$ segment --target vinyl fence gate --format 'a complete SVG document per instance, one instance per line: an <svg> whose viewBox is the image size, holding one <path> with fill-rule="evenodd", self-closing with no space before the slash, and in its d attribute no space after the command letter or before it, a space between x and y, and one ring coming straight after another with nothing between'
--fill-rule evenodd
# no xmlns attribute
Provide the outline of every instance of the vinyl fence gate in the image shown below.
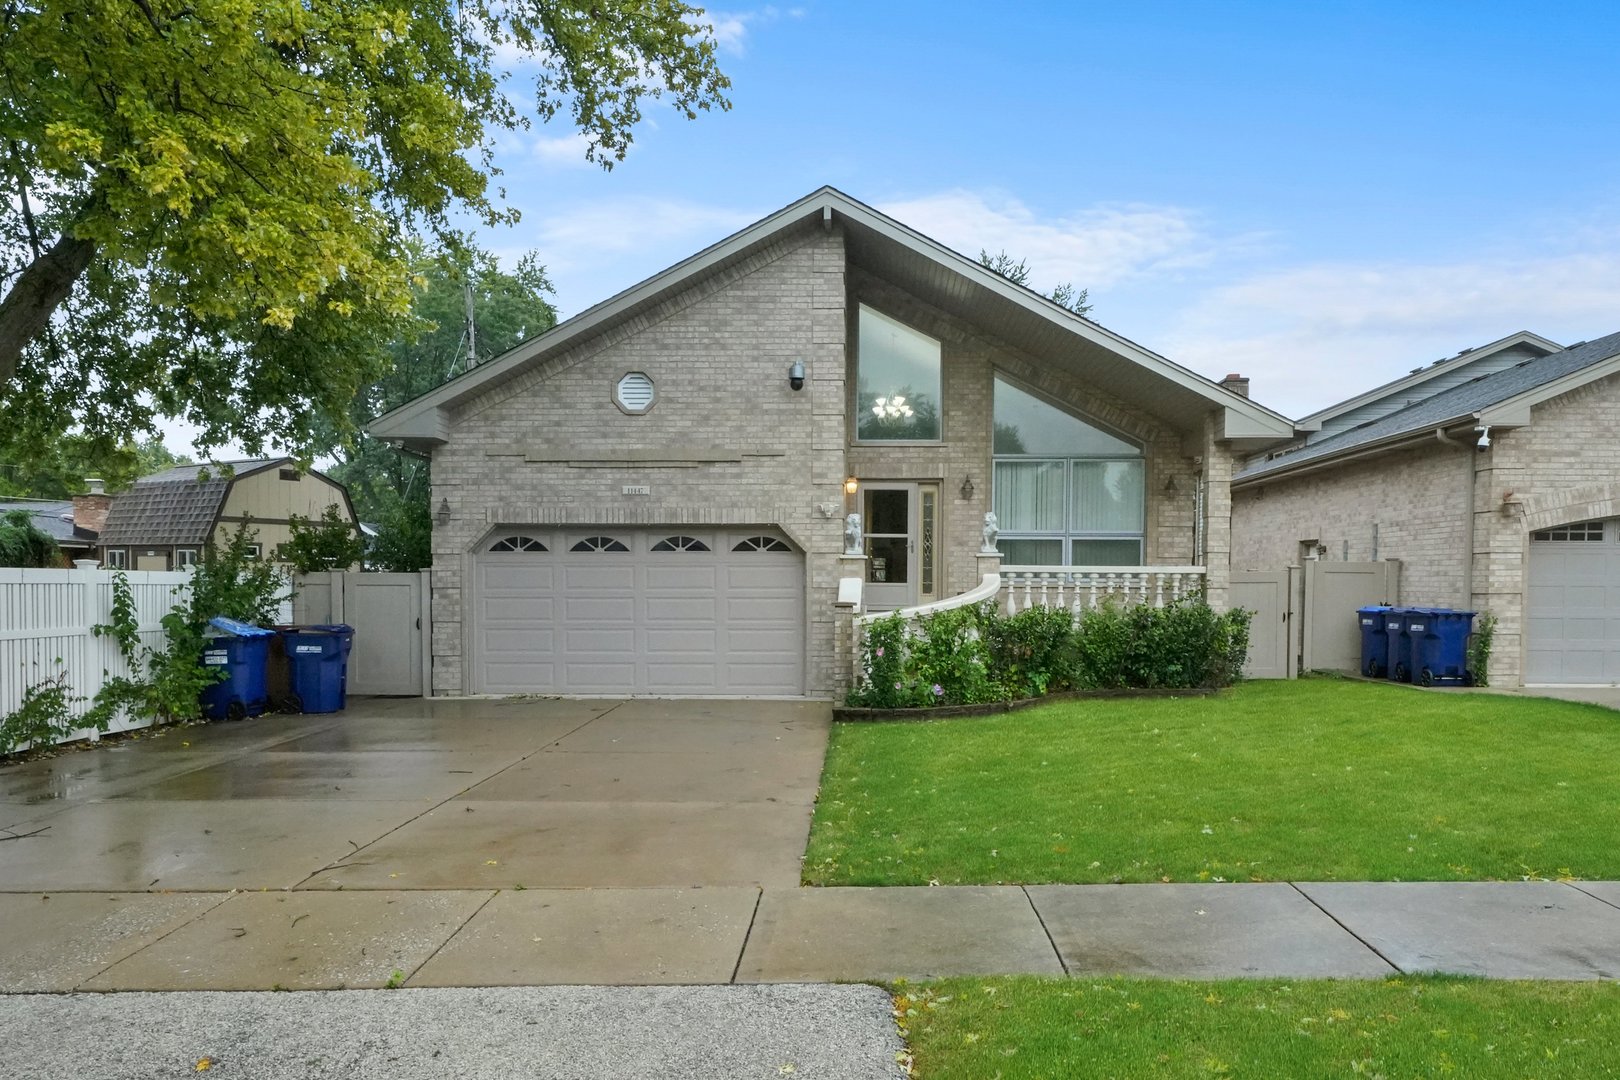
<svg viewBox="0 0 1620 1080"><path fill-rule="evenodd" d="M356 629L347 672L347 691L354 694L392 696L431 696L431 632L429 573L374 573L370 572L319 572L297 578L293 620L301 625L345 623Z"/></svg>

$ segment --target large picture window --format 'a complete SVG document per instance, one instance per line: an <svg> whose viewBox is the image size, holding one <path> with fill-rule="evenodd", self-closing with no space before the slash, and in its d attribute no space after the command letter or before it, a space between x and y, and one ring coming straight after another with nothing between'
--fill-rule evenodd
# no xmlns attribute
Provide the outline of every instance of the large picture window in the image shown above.
<svg viewBox="0 0 1620 1080"><path fill-rule="evenodd" d="M1145 515L1144 460L1141 447L1058 408L998 377L994 382L993 503L1001 531L998 547L1008 565L1137 565L1141 564Z"/></svg>
<svg viewBox="0 0 1620 1080"><path fill-rule="evenodd" d="M941 437L940 411L941 389L941 343L863 305L858 314L856 429L859 441L938 441Z"/></svg>

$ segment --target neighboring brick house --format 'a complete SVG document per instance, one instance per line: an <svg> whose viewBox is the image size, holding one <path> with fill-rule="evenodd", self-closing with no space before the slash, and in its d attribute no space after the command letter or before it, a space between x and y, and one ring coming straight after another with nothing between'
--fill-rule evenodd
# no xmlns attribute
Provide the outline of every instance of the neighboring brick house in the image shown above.
<svg viewBox="0 0 1620 1080"><path fill-rule="evenodd" d="M1287 420L1088 321L827 187L373 422L370 432L433 458L433 686L437 693L832 694L847 677L848 657L836 646L840 579L862 576L868 610L921 604L963 593L979 583L985 512L1000 514L1001 552L1011 562L1048 565L1199 565L1214 603L1224 603L1228 579L1228 475L1234 457L1293 435ZM851 513L865 526L845 556Z"/></svg>
<svg viewBox="0 0 1620 1080"><path fill-rule="evenodd" d="M90 491L63 499L16 498L0 500L0 515L19 510L28 512L36 528L48 535L54 540L65 561L97 558L99 532L104 522L111 497L103 493L101 480L92 479L87 481Z"/></svg>
<svg viewBox="0 0 1620 1080"><path fill-rule="evenodd" d="M300 469L294 459L281 457L234 461L207 466L207 478L198 478L205 466L182 465L138 479L129 490L111 498L99 539L101 560L109 567L143 570L175 570L195 563L210 538L224 542L245 519L254 534L255 555L276 559L281 546L291 539L291 517L318 519L329 506L336 506L352 524L356 518L345 487L318 472Z"/></svg>
<svg viewBox="0 0 1620 1080"><path fill-rule="evenodd" d="M1299 422L1302 429L1363 409L1357 422L1250 461L1233 479L1233 566L1243 569L1280 569L1312 554L1333 561L1402 560L1401 603L1474 609L1498 619L1489 675L1494 684L1620 684L1620 333L1565 348L1525 333L1455 358ZM1481 365L1461 383L1452 374L1469 362Z"/></svg>

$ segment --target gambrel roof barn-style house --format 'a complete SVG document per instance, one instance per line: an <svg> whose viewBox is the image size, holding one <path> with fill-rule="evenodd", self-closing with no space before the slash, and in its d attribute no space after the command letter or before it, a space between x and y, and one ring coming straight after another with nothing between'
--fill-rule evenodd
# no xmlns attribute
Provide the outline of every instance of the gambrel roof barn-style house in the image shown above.
<svg viewBox="0 0 1620 1080"><path fill-rule="evenodd" d="M433 682L436 693L827 695L841 691L850 665L838 646L839 581L859 576L867 610L940 602L980 585L986 513L996 514L1003 575L1090 568L1147 592L1205 587L1217 606L1226 600L1230 524L1228 482L1234 459L1292 436L1289 420L1021 287L834 189L824 188L373 422L371 432L433 459Z"/></svg>

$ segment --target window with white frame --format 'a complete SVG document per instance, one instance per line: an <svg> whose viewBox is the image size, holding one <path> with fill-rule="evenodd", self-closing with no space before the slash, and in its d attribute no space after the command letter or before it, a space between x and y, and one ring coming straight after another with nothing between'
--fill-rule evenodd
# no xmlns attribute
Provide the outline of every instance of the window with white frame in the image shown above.
<svg viewBox="0 0 1620 1080"><path fill-rule="evenodd" d="M856 418L857 439L861 441L938 441L942 438L940 414L941 388L941 342L861 304L858 315Z"/></svg>
<svg viewBox="0 0 1620 1080"><path fill-rule="evenodd" d="M258 560L262 558L263 549L261 543L253 543L246 546L245 558L254 560Z"/></svg>
<svg viewBox="0 0 1620 1080"><path fill-rule="evenodd" d="M108 549L105 554L105 565L111 569L128 569L128 553L126 549Z"/></svg>
<svg viewBox="0 0 1620 1080"><path fill-rule="evenodd" d="M196 565L199 560L199 553L197 549L181 548L175 551L175 564L177 568L186 568Z"/></svg>
<svg viewBox="0 0 1620 1080"><path fill-rule="evenodd" d="M1000 530L998 547L1008 565L1138 565L1142 562L1145 513L1145 464L1142 447L1058 407L998 376L994 382L993 421L993 504Z"/></svg>

